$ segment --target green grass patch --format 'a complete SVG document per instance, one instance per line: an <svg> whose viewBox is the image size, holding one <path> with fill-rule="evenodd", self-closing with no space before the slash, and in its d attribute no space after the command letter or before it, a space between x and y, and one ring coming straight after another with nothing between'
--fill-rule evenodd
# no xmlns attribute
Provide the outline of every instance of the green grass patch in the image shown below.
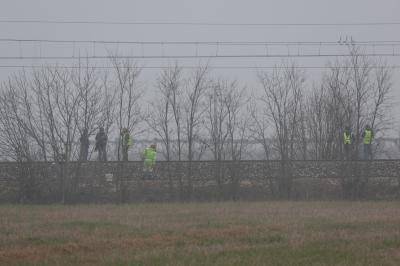
<svg viewBox="0 0 400 266"><path fill-rule="evenodd" d="M251 236L240 239L240 242L254 246L258 246L276 244L280 244L284 242L285 242L285 238L282 235L278 234L271 234L273 235L262 236L264 235L259 235Z"/></svg>
<svg viewBox="0 0 400 266"><path fill-rule="evenodd" d="M398 236L396 237L388 238L384 239L381 243L381 248L394 248L399 249L400 247L400 237Z"/></svg>
<svg viewBox="0 0 400 266"><path fill-rule="evenodd" d="M51 245L62 244L70 242L72 240L70 237L64 236L30 236L32 237L27 237L20 239L14 243L18 245L19 246L30 246L47 245Z"/></svg>
<svg viewBox="0 0 400 266"><path fill-rule="evenodd" d="M101 221L81 221L77 220L79 221L70 221L60 224L60 226L69 229L74 229L93 230L100 228L114 228L119 229L124 226L122 226L119 224Z"/></svg>
<svg viewBox="0 0 400 266"><path fill-rule="evenodd" d="M182 265L344 265L400 265L400 211L400 202L361 202L348 204L343 202L251 202L230 203L174 204L108 205L48 206L0 206L0 211L7 222L0 225L0 265Z"/></svg>

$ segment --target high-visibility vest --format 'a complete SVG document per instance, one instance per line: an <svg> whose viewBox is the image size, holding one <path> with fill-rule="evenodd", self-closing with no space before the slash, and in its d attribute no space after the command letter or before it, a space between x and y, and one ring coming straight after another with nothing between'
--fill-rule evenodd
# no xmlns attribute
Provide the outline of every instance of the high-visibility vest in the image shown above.
<svg viewBox="0 0 400 266"><path fill-rule="evenodd" d="M368 129L366 129L364 133L364 138L363 140L364 144L371 144L372 142L372 130Z"/></svg>
<svg viewBox="0 0 400 266"><path fill-rule="evenodd" d="M344 144L351 144L352 140L351 135L351 133L347 134L348 133L344 132Z"/></svg>
<svg viewBox="0 0 400 266"><path fill-rule="evenodd" d="M156 151L153 149L149 147L150 148L146 148L144 152L144 156L145 160L146 161L150 162L154 164L156 159Z"/></svg>

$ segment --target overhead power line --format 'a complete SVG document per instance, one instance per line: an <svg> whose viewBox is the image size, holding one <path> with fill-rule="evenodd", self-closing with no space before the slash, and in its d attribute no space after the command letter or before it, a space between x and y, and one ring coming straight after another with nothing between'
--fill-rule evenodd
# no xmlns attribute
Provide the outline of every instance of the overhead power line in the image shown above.
<svg viewBox="0 0 400 266"><path fill-rule="evenodd" d="M75 65L0 65L0 68L24 68L43 69L48 68L53 69L57 68L62 69L83 69L87 68L100 69L114 69L114 66L93 66L81 65L83 66ZM288 67L282 66L208 66L209 69L256 69L254 70L261 69L284 69ZM327 66L290 66L290 68L301 69L330 69L333 67ZM174 67L168 66L138 66L138 68L143 69L168 69ZM393 69L399 69L400 65L389 65L387 66L370 66L370 68L375 69L382 69L386 68ZM199 67L197 66L182 65L177 67L184 69L196 69ZM128 66L117 66L120 68L131 68L131 66L127 67ZM353 68L350 66L339 66L342 68Z"/></svg>
<svg viewBox="0 0 400 266"><path fill-rule="evenodd" d="M206 45L219 46L217 45L226 46L263 46L268 45L273 46L278 45L276 46L288 45L301 46L314 45L312 46L330 45L334 46L351 44L358 45L385 46L389 46L400 45L400 41L353 41L349 42L345 41L289 41L288 42L282 41L277 41L273 42L269 41L262 42L264 41L120 41L98 40L66 40L44 39L27 39L5 38L0 38L0 42L7 42L30 43L58 43L77 44L81 43L88 44L126 44L149 45Z"/></svg>
<svg viewBox="0 0 400 266"><path fill-rule="evenodd" d="M304 57L302 58L311 57L350 57L353 55L347 54L333 54L324 54L319 54L238 54L216 55L147 55L125 56L119 56L97 55L79 57L77 56L10 56L0 56L0 60L65 60L88 59L180 59L213 58L289 58ZM360 56L377 57L396 57L400 56L400 53L392 52L394 53L367 53L359 54Z"/></svg>
<svg viewBox="0 0 400 266"><path fill-rule="evenodd" d="M168 26L243 26L250 27L248 26L266 27L290 27L319 26L317 27L324 26L396 26L400 25L400 22L395 21L381 22L355 22L333 23L229 23L207 22L190 22L182 21L178 22L156 21L151 22L141 21L113 21L91 20L38 20L2 19L0 23L37 24L80 24L103 25L145 25Z"/></svg>

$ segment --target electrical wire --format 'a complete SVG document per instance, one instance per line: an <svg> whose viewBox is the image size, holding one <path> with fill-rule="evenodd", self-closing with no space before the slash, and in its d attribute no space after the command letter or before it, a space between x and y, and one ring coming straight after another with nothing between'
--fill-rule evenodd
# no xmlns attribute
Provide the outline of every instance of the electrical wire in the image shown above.
<svg viewBox="0 0 400 266"><path fill-rule="evenodd" d="M274 27L301 27L308 26L306 27L314 26L312 27L329 26L399 26L400 22L391 21L385 22L358 22L350 23L352 22L338 23L229 23L207 22L187 22L183 21L177 22L157 21L149 22L144 21L140 22L140 21L135 22L131 21L113 21L91 20L93 21L85 20L51 20L33 19L29 20L13 19L1 19L0 23L27 24L81 24L104 25L149 25L172 26L247 26L257 26L265 27L263 26Z"/></svg>
<svg viewBox="0 0 400 266"><path fill-rule="evenodd" d="M115 56L103 55L94 55L82 57L74 56L8 56L0 56L0 60L65 60L88 59L185 59L208 58L277 58L316 57L351 57L351 54L337 54L331 53L333 54L238 54L216 55L135 55L119 55ZM359 56L376 57L396 57L400 56L400 53L392 52L394 53L366 53L358 54Z"/></svg>
<svg viewBox="0 0 400 266"><path fill-rule="evenodd" d="M85 66L71 65L0 65L0 68L34 68L43 69L47 68L54 69L58 68L63 69L82 69L86 68L101 69L115 69L115 66L89 66L83 65ZM281 66L208 66L209 69L255 69L253 70L262 69L284 69L287 67ZM290 66L290 68L301 69L330 69L333 67L327 66ZM138 66L139 69L167 69L172 68L171 66ZM399 69L400 65L389 65L387 66L370 66L370 68L375 69L383 69L387 68L392 69ZM184 66L178 66L178 68L187 69L195 69L199 67L197 66L182 65ZM117 66L122 69L126 68L130 68L132 67L121 66ZM347 66L340 66L340 68L351 68L353 67Z"/></svg>
<svg viewBox="0 0 400 266"><path fill-rule="evenodd" d="M267 45L272 46L285 46L289 45L294 46L301 46L306 45L321 46L334 45L332 46L353 45L360 45L383 46L389 46L400 45L400 41L340 41L293 41L289 42L279 41L274 42L262 41L120 41L98 40L66 40L44 39L27 39L5 38L0 38L0 42L37 43L62 43L75 44L79 43L92 44L126 44L149 45L209 45L214 46L218 45L231 46L263 46Z"/></svg>

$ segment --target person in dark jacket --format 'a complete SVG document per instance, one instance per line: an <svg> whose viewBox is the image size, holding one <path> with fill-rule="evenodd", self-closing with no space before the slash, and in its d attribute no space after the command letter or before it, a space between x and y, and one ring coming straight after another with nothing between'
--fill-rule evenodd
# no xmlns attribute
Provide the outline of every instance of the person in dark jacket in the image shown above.
<svg viewBox="0 0 400 266"><path fill-rule="evenodd" d="M103 127L101 127L96 135L95 140L96 138L96 143L95 150L99 151L98 152L98 160L101 161L107 161L107 157L106 150L107 142L108 138L105 132Z"/></svg>
<svg viewBox="0 0 400 266"><path fill-rule="evenodd" d="M88 129L85 128L82 133L81 137L80 138L80 158L79 156L80 161L87 161L88 157L89 145L89 140Z"/></svg>

